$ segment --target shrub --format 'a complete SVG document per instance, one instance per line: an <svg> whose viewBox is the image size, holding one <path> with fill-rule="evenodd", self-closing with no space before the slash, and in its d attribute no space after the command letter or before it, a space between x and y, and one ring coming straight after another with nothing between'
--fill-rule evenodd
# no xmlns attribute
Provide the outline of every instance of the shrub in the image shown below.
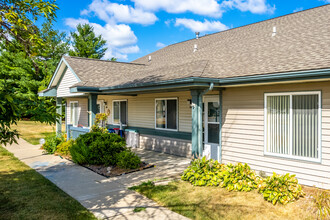
<svg viewBox="0 0 330 220"><path fill-rule="evenodd" d="M288 173L284 175L279 175L275 173L273 173L273 175L268 177L264 179L261 179L258 187L258 191L263 195L264 199L270 202L275 205L277 203L286 204L290 202L292 202L298 199L304 195L303 191L302 190L301 185L298 184L298 180L295 177L295 175L291 175Z"/></svg>
<svg viewBox="0 0 330 220"><path fill-rule="evenodd" d="M117 164L118 159L117 158L117 154L127 149L125 148L126 144L124 139L119 136L115 134L104 133L98 132L91 132L80 136L76 139L75 144L71 147L70 151L73 161L79 164L93 164L97 165L101 164L108 165L113 165Z"/></svg>
<svg viewBox="0 0 330 220"><path fill-rule="evenodd" d="M250 191L258 187L257 186L258 178L254 171L252 171L248 165L239 163L236 165L229 164L227 165L221 164L217 161L211 159L207 161L204 156L202 159L197 159L193 160L191 164L184 172L181 179L189 182L196 186L220 186L229 190L230 191Z"/></svg>
<svg viewBox="0 0 330 220"><path fill-rule="evenodd" d="M45 139L45 143L42 145L42 149L43 149L49 154L54 154L56 150L58 145L65 140L63 136L54 134L54 135L47 136Z"/></svg>
<svg viewBox="0 0 330 220"><path fill-rule="evenodd" d="M206 160L206 156L201 159L194 159L191 163L191 164L184 172L181 178L183 180L188 181L194 185L197 186L218 186L220 183L219 173L222 172L223 168L224 165L219 163L220 162L210 159L212 160Z"/></svg>
<svg viewBox="0 0 330 220"><path fill-rule="evenodd" d="M74 143L74 141L72 140L67 140L69 141L61 142L57 147L57 148L56 152L61 155L65 155L65 156L70 154L70 149Z"/></svg>
<svg viewBox="0 0 330 220"><path fill-rule="evenodd" d="M139 157L133 152L128 150L127 150L119 153L117 158L118 160L117 164L120 168L127 169L134 169L138 168L141 163L141 161Z"/></svg>
<svg viewBox="0 0 330 220"><path fill-rule="evenodd" d="M235 165L229 163L229 164L226 165L224 170L219 174L220 179L222 180L220 184L220 186L229 190L230 191L234 190L235 191L245 191L247 192L257 188L259 180L259 178L253 170L245 163L246 164L239 163Z"/></svg>

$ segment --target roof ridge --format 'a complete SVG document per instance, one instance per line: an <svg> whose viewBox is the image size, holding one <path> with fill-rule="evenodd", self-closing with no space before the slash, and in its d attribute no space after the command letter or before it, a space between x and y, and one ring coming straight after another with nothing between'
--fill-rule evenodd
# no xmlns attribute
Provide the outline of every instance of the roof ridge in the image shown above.
<svg viewBox="0 0 330 220"><path fill-rule="evenodd" d="M63 58L67 57L75 59L82 59L96 61L109 62L123 64L129 64L136 65L147 66L144 64L140 63L126 62L118 61L104 60L92 58L79 57L73 56L69 56L67 55L62 57L65 57Z"/></svg>
<svg viewBox="0 0 330 220"><path fill-rule="evenodd" d="M325 7L330 5L330 3L327 3L327 4L311 8L295 12L294 12L287 14L282 15L264 20L263 20L256 22L240 26L236 27L221 31L216 32L209 34L207 34L203 36L199 36L198 40L199 39L213 35L222 33L237 29L253 25L265 22L272 20L273 20L284 17L293 15L294 14L303 13L307 11L313 10L318 8ZM179 44L184 42L193 41L191 40L196 40L196 38L192 38L190 39L184 40L179 42L168 45L160 49L159 50L161 50L167 47L168 47ZM157 50L153 52L152 53L159 51ZM143 57L138 58L139 59ZM145 55L146 56L149 54Z"/></svg>

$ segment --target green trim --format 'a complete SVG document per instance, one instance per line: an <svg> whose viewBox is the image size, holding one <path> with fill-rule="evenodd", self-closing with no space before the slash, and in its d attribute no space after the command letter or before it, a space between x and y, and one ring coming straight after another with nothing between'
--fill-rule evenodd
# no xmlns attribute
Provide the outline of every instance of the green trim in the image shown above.
<svg viewBox="0 0 330 220"><path fill-rule="evenodd" d="M90 117L89 126L90 128L94 123L97 112L97 95L95 94L90 94L88 97L88 109L90 113Z"/></svg>
<svg viewBox="0 0 330 220"><path fill-rule="evenodd" d="M269 74L248 76L236 77L217 79L213 78L193 77L164 81L143 83L137 84L128 84L116 86L108 87L86 87L82 86L74 87L70 88L70 92L90 92L102 94L113 94L135 92L143 92L152 91L160 89L164 90L168 89L191 88L209 87L209 83L214 83L214 87L233 85L262 83L283 81L304 80L321 79L326 78L330 78L330 69L320 69L318 70L299 71L293 72L275 73Z"/></svg>
<svg viewBox="0 0 330 220"><path fill-rule="evenodd" d="M191 136L192 146L192 155L196 158L198 157L200 153L199 150L199 125L198 121L200 109L199 111L199 107L200 108L199 104L200 104L199 100L201 91L197 90L193 90L191 91L192 101L192 107L191 105L192 113L192 132Z"/></svg>
<svg viewBox="0 0 330 220"><path fill-rule="evenodd" d="M330 69L321 69L317 70L300 71L292 72L278 73L259 75L240 77L236 77L219 79L220 84L221 86L228 85L232 85L256 83L278 82L284 81L305 80L319 79L328 78L330 77Z"/></svg>
<svg viewBox="0 0 330 220"><path fill-rule="evenodd" d="M62 98L57 97L56 100L56 113L60 115L60 117L57 117L56 120L56 134L61 134L62 132L62 116L61 118L62 112Z"/></svg>
<svg viewBox="0 0 330 220"><path fill-rule="evenodd" d="M164 137L173 138L177 139L186 140L190 141L192 136L190 132L172 131L165 130L161 130L149 128L138 127L134 127L128 126L129 127L122 126L126 129L131 130L135 130L139 132L140 134L145 135L150 135ZM117 125L107 125L108 128L119 128L119 126Z"/></svg>
<svg viewBox="0 0 330 220"><path fill-rule="evenodd" d="M116 89L112 91L106 90L101 90L101 88L89 87L74 87L70 88L70 92L72 93L77 92L89 92L101 94L113 94L122 93L139 92L165 90L171 89L175 89L175 91L180 88L186 88L184 89L189 90L194 87L198 88L202 87L203 88L209 88L209 83L200 82L202 83L194 82L192 82L194 83L190 83L182 84L184 83L179 84L163 85L152 86L146 87L136 87L130 88Z"/></svg>
<svg viewBox="0 0 330 220"><path fill-rule="evenodd" d="M57 95L57 88L53 87L55 88L48 89L47 91L41 92L38 93L38 96L43 97L56 97Z"/></svg>

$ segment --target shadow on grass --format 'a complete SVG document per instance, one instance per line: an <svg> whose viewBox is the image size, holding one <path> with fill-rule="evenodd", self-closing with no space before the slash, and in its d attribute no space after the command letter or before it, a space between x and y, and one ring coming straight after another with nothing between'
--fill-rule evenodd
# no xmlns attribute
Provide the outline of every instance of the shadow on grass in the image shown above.
<svg viewBox="0 0 330 220"><path fill-rule="evenodd" d="M35 171L20 161L7 151L0 146L0 219L95 219L92 213L87 210L78 202L61 190L51 182Z"/></svg>

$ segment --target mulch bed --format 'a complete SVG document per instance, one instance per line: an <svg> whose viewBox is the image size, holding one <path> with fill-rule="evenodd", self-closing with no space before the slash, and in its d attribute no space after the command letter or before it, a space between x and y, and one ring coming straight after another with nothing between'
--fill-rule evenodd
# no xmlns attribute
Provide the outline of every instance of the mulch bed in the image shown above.
<svg viewBox="0 0 330 220"><path fill-rule="evenodd" d="M113 177L127 174L139 171L150 168L154 167L154 165L143 162L140 165L140 167L135 169L123 169L119 167L115 166L96 165L81 165L88 169L97 173L105 177Z"/></svg>
<svg viewBox="0 0 330 220"><path fill-rule="evenodd" d="M113 166L97 165L80 165L98 174L108 178L118 176L127 174L139 171L150 168L151 168L156 166L153 164L149 164L145 162L141 162L141 163L138 168L134 169L123 169L117 166ZM70 156L60 155L56 153L53 155L57 156L61 156L59 157L64 158L72 162L73 162L72 158Z"/></svg>

